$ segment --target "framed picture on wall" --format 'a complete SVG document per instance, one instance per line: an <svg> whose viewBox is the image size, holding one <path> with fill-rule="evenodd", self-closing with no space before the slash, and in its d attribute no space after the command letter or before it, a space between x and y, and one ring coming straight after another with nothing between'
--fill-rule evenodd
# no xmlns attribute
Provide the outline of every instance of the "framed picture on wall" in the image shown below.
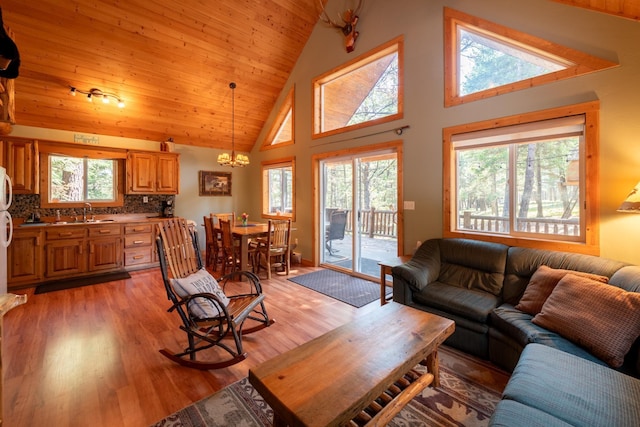
<svg viewBox="0 0 640 427"><path fill-rule="evenodd" d="M231 196L231 192L232 176L231 172L199 171L199 196Z"/></svg>

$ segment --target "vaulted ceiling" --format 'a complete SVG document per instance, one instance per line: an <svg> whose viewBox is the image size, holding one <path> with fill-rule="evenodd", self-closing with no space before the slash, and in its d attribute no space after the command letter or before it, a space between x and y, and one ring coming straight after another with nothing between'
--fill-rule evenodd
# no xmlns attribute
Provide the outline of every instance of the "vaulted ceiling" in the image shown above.
<svg viewBox="0 0 640 427"><path fill-rule="evenodd" d="M63 0L1 0L4 23L13 32L21 57L20 75L16 80L16 124L159 141L172 137L177 143L219 148L229 148L231 137L231 81L236 82L235 96L236 150L251 150L319 16L320 8L318 0ZM69 96L69 85L85 91L95 88L116 94L124 100L126 107L120 110L115 104L89 103L86 96Z"/></svg>
<svg viewBox="0 0 640 427"><path fill-rule="evenodd" d="M257 141L258 136L317 20L321 9L317 0L0 0L5 24L13 33L21 55L20 76L15 80L16 123L22 125L161 141L172 137L176 143L224 149L230 149L231 133L231 81L236 82L235 99L235 119L236 150L249 151ZM636 19L640 14L640 1L622 0L554 0L563 3L590 8ZM124 100L126 107L120 110L115 104L89 103L85 96L69 96L69 86L86 91L95 88L116 94ZM345 9L355 2L344 0Z"/></svg>

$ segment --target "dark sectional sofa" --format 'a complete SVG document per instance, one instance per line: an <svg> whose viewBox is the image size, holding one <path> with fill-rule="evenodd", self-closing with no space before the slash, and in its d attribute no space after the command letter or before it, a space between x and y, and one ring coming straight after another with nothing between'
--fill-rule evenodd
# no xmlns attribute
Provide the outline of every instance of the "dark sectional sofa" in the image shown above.
<svg viewBox="0 0 640 427"><path fill-rule="evenodd" d="M594 324L600 324L600 315L615 326L605 331L626 332L632 337L638 327L639 309L617 319L617 307L601 306L603 298L598 292L613 292L616 296L623 291L640 293L640 267L599 257L572 253L525 248L465 239L432 239L423 243L408 262L392 269L394 301L449 318L456 322L456 330L446 344L491 361L513 374L491 421L491 425L560 425L640 425L640 339L635 339L624 359L609 357L607 347L603 352L599 336L606 344L609 333L598 333ZM522 311L533 289L523 298L528 285L537 281L546 268L572 271L547 299L540 315ZM573 314L585 316L584 322L578 318L575 334L554 317L554 313L569 317L570 326ZM579 278L586 273L601 276L606 285L592 285L593 281ZM539 420L535 423L523 422L523 417ZM562 297L569 302L567 310L557 303L564 303ZM612 347L619 349L617 334ZM637 294L626 294L636 303ZM570 304L581 304L579 310ZM595 296L589 298L592 288Z"/></svg>

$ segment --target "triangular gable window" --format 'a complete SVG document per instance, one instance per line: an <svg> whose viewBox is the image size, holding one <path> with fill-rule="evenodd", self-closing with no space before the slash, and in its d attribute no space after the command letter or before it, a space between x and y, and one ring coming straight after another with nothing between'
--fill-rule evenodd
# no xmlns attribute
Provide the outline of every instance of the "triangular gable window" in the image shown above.
<svg viewBox="0 0 640 427"><path fill-rule="evenodd" d="M585 74L617 66L618 64L605 60L496 24L445 7L445 106L456 105Z"/></svg>
<svg viewBox="0 0 640 427"><path fill-rule="evenodd" d="M294 144L294 88L292 88L281 106L277 116L270 131L260 149L263 150Z"/></svg>

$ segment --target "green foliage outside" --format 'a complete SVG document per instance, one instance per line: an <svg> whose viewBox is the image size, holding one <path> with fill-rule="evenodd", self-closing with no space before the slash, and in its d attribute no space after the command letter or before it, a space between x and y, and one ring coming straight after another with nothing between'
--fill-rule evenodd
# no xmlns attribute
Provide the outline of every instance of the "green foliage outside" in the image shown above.
<svg viewBox="0 0 640 427"><path fill-rule="evenodd" d="M392 60L361 104L348 122L346 126L365 122L392 115L398 113L398 55L395 53Z"/></svg>
<svg viewBox="0 0 640 427"><path fill-rule="evenodd" d="M291 165L286 167L278 168L273 168L268 170L269 193L269 213L286 212L292 212L292 187L292 169Z"/></svg>
<svg viewBox="0 0 640 427"><path fill-rule="evenodd" d="M67 202L86 202L115 200L115 183L116 161L105 159L94 159L57 156L50 156L50 201Z"/></svg>
<svg viewBox="0 0 640 427"><path fill-rule="evenodd" d="M462 96L553 72L563 68L563 66L524 50L465 30L460 30L459 48L460 54L460 73L459 92Z"/></svg>
<svg viewBox="0 0 640 427"><path fill-rule="evenodd" d="M570 164L578 160L579 140L576 136L558 140L535 143L515 144L457 150L457 192L458 214L469 211L475 216L500 217L508 218L513 211L509 198L510 168L515 167L516 218L551 218L560 219L579 218L579 187L573 182L567 182L570 173ZM512 149L515 157L514 164L510 162Z"/></svg>
<svg viewBox="0 0 640 427"><path fill-rule="evenodd" d="M358 188L360 189L358 202L360 209L367 211L371 209L397 211L397 162L396 158L380 160L363 158L359 161ZM326 164L325 170L325 206L335 208L350 209L352 205L352 176L353 170L351 161Z"/></svg>

